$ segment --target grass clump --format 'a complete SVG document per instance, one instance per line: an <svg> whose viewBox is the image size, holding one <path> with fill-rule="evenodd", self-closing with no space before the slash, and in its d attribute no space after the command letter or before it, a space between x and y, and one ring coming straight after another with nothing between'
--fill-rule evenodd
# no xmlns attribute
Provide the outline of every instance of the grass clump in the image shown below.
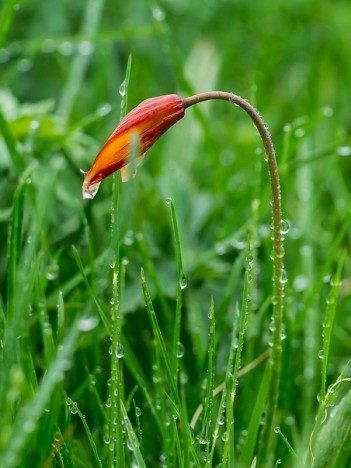
<svg viewBox="0 0 351 468"><path fill-rule="evenodd" d="M260 466L348 466L350 462L350 355L348 311L350 307L350 139L348 99L350 75L347 19L348 1L318 7L293 1L288 6L253 3L210 2L200 8L197 1L178 5L129 2L116 6L106 2L47 2L28 4L4 0L0 20L0 234L0 466ZM274 334L272 283L273 277L269 178L257 132L248 119L226 104L209 102L195 108L151 148L136 177L123 186L115 176L105 180L94 202L82 203L80 168L87 169L121 116L147 97L177 92L182 97L213 89L226 89L247 97L261 110L275 140L282 190L282 210L291 227L285 235L285 267L287 271L278 404L272 423L266 407L270 398L272 333ZM128 67L129 52L133 52L133 65Z"/></svg>

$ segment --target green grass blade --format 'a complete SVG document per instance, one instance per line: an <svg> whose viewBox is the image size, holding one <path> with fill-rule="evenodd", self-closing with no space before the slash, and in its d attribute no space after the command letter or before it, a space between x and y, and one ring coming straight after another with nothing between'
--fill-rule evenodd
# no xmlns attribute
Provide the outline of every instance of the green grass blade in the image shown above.
<svg viewBox="0 0 351 468"><path fill-rule="evenodd" d="M140 451L143 458L144 458L144 449L143 442L142 431L140 421L141 412L140 408L137 407L136 404L135 400L133 399L134 412L136 421L137 429L137 433L140 446Z"/></svg>
<svg viewBox="0 0 351 468"><path fill-rule="evenodd" d="M82 413L78 407L75 408L80 419L83 425L91 447L93 453L98 466L101 467L103 466L97 450L96 444L85 417Z"/></svg>
<svg viewBox="0 0 351 468"><path fill-rule="evenodd" d="M85 273L83 265L78 251L76 247L72 245L72 251L78 267L87 289L91 297L94 302L100 317L104 325L107 332L111 334L111 325L109 319L100 304L98 299L94 293L91 287L87 277Z"/></svg>
<svg viewBox="0 0 351 468"><path fill-rule="evenodd" d="M8 264L7 287L7 318L12 321L14 314L14 301L16 294L17 272L17 268L21 254L22 246L23 213L24 205L24 199L27 187L30 182L31 174L35 167L36 166L31 166L22 177L19 185L16 191L14 199L14 204L11 227L10 230L8 248Z"/></svg>
<svg viewBox="0 0 351 468"><path fill-rule="evenodd" d="M258 393L255 402L251 416L248 428L248 433L241 451L238 464L240 466L250 466L252 462L254 456L254 452L257 441L258 434L265 406L265 404L268 393L270 378L270 368L269 364L266 368L262 378Z"/></svg>
<svg viewBox="0 0 351 468"><path fill-rule="evenodd" d="M78 327L74 325L65 339L61 348L59 349L55 358L48 369L42 381L34 398L27 404L21 408L14 422L12 433L11 437L0 457L0 465L9 468L16 467L21 461L21 454L29 438L31 433L35 428L43 414L51 396L56 386L64 378L64 372L67 367L67 364L72 358L79 333Z"/></svg>
<svg viewBox="0 0 351 468"><path fill-rule="evenodd" d="M113 468L115 456L116 457L118 466L125 467L125 457L123 439L123 432L121 412L122 390L122 375L120 359L124 356L124 352L119 351L124 348L121 343L122 323L122 315L120 299L120 288L119 284L120 266L120 260L119 245L120 241L119 208L120 184L119 176L116 172L113 176L113 187L111 211L111 253L113 257L112 288L112 305L111 309L112 325L111 383L110 394L111 404L109 420L109 432L110 444L113 444L114 449L109 451L109 466ZM121 107L121 118L124 116L127 106L129 81L131 69L131 56L130 54L127 66L125 79L123 83L123 89Z"/></svg>
<svg viewBox="0 0 351 468"><path fill-rule="evenodd" d="M129 449L133 452L137 466L141 468L146 467L140 448L140 444L138 439L135 434L130 421L122 400L120 400L121 410L127 434L127 445Z"/></svg>
<svg viewBox="0 0 351 468"><path fill-rule="evenodd" d="M63 294L61 290L58 295L57 308L57 332L56 343L57 345L61 343L63 339L64 334L65 314L65 312Z"/></svg>
<svg viewBox="0 0 351 468"><path fill-rule="evenodd" d="M171 211L171 215L173 232L175 244L178 269L178 281L177 288L176 307L176 311L174 321L173 341L172 352L172 370L175 382L177 382L178 368L178 350L180 343L180 330L181 324L182 302L182 291L186 286L186 282L184 278L183 270L181 249L179 233L177 220L173 201L170 197L166 202L170 205Z"/></svg>
<svg viewBox="0 0 351 468"><path fill-rule="evenodd" d="M340 280L347 253L345 249L342 254L338 263L337 270L333 279L332 286L327 303L326 319L325 320L323 342L322 369L322 378L321 385L320 398L321 402L324 400L326 392L327 369L329 357L331 341L331 337L336 311L336 306L340 285Z"/></svg>
<svg viewBox="0 0 351 468"><path fill-rule="evenodd" d="M77 52L73 59L66 84L63 90L58 104L57 113L66 119L69 116L75 101L81 89L85 72L91 59L91 54L84 55ZM80 33L88 39L93 40L98 30L101 15L104 4L104 0L89 0L85 5Z"/></svg>
<svg viewBox="0 0 351 468"><path fill-rule="evenodd" d="M211 466L210 461L210 449L212 428L213 406L214 375L215 369L215 313L213 297L211 299L208 315L210 322L209 340L208 349L208 362L207 381L206 398L204 407L205 407L201 432L200 437L200 444L206 446L206 466Z"/></svg>
<svg viewBox="0 0 351 468"><path fill-rule="evenodd" d="M238 375L241 364L241 358L244 342L244 337L247 317L248 313L250 273L251 267L250 261L251 257L250 237L248 237L246 259L245 273L244 286L240 319L240 323L238 337L238 344L235 358L234 369L231 381L231 387L229 397L227 414L226 427L227 436L224 444L223 451L222 462L224 468L228 465L231 466L235 463L234 460L234 404L236 393L236 389L238 381Z"/></svg>
<svg viewBox="0 0 351 468"><path fill-rule="evenodd" d="M0 107L0 134L2 134L3 138L9 154L14 166L18 173L25 171L25 166L23 161L23 157L22 157L17 149L15 138L13 136L9 125L2 112Z"/></svg>
<svg viewBox="0 0 351 468"><path fill-rule="evenodd" d="M179 397L176 385L174 381L173 374L171 369L171 365L169 360L165 343L157 319L152 303L149 291L147 286L145 277L143 269L141 269L141 280L145 301L146 306L149 316L154 335L160 350L162 361L168 378L171 391L171 395L175 403L175 407L179 407Z"/></svg>
<svg viewBox="0 0 351 468"><path fill-rule="evenodd" d="M315 468L320 468L328 466L338 466L337 461L345 442L350 435L351 427L351 390L349 390L345 397L341 400L333 410L333 416L328 418L322 425L316 437L313 446L312 466ZM323 410L326 412L326 405Z"/></svg>

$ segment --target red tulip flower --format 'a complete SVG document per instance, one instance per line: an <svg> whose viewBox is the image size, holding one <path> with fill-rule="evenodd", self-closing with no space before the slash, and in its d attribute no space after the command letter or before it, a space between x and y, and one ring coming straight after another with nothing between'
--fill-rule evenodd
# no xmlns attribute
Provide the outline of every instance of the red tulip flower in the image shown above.
<svg viewBox="0 0 351 468"><path fill-rule="evenodd" d="M123 118L106 142L98 154L90 170L85 173L85 177L83 185L83 198L94 198L101 181L112 173L120 169L123 181L128 180L128 166L132 139L135 135L139 140L140 162L144 157L146 152L159 137L174 124L184 116L185 106L183 100L178 96L174 94L170 94L145 100Z"/></svg>

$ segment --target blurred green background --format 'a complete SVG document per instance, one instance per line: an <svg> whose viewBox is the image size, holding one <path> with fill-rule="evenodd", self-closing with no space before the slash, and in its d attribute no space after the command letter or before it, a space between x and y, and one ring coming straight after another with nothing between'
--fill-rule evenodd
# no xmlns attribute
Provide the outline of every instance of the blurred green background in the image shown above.
<svg viewBox="0 0 351 468"><path fill-rule="evenodd" d="M128 96L128 111L146 98L174 92L184 97L199 92L219 89L241 95L258 108L272 133L282 180L283 217L291 224L286 243L287 290L280 421L292 443L306 447L306 435L312 428L320 383L320 360L317 355L322 346L322 327L331 280L342 248L349 249L351 236L349 227L351 160L351 69L350 50L351 6L349 1L264 1L186 0L154 2L24 0L24 2L3 1L0 40L0 108L2 113L0 132L0 276L2 309L6 303L7 241L15 191L22 173L36 161L24 209L24 245L29 242L31 229L42 219L37 249L42 290L53 329L58 295L61 290L65 301L66 328L81 314L96 314L95 304L82 279L71 249L77 247L94 293L108 311L111 294L111 270L109 266L111 178L104 180L94 201L81 200L82 169L88 170L99 150L119 121L122 88L129 54L133 54ZM177 285L177 269L168 199L173 198L178 221L187 286L184 292L182 339L185 349L183 369L191 384L188 389L189 415L196 409L206 373L208 330L207 311L213 294L217 312L218 340L216 382L223 380L235 303L242 298L242 270L232 272L232 266L245 249L248 231L254 244L255 274L243 365L268 348L269 335L271 281L269 180L258 135L250 120L240 109L223 102L212 102L187 110L184 118L151 148L135 179L121 187L120 207L121 253L126 273L122 307L125 316L123 336L151 381L152 341L140 283L140 266L145 268L166 340L171 340L173 311ZM99 413L90 412L95 396L82 384L90 373L98 376L98 392L104 401L109 370L109 338L101 325L80 338L65 384L64 395L76 395L79 407L87 416L97 438L103 438ZM341 287L328 370L331 382L343 370L350 357L351 262L347 256ZM32 296L28 326L35 369L40 377L45 369L39 323L40 293ZM245 398L239 392L238 431L247 428L255 387L260 379L259 371L244 382ZM133 372L125 374L126 393L134 387ZM152 423L146 420L145 427L152 431ZM152 448L150 460L159 449ZM278 448L284 458L287 449Z"/></svg>

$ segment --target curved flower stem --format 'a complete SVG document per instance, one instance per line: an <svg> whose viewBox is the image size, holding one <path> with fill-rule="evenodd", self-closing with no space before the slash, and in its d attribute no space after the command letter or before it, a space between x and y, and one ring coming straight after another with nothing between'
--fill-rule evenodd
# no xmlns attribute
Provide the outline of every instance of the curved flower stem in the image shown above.
<svg viewBox="0 0 351 468"><path fill-rule="evenodd" d="M281 194L280 183L274 148L270 134L261 117L256 109L244 99L231 93L218 91L201 93L182 100L186 108L204 101L216 99L229 101L240 107L248 113L259 133L263 143L267 159L270 181L273 228L273 294L272 298L273 308L274 328L272 340L272 351L270 361L271 382L268 402L266 410L266 422L261 439L261 443L263 459L260 466L265 466L270 452L270 448L272 440L273 428L278 403L280 380L282 347L281 339L283 320L284 274L283 258L284 254L282 227Z"/></svg>

